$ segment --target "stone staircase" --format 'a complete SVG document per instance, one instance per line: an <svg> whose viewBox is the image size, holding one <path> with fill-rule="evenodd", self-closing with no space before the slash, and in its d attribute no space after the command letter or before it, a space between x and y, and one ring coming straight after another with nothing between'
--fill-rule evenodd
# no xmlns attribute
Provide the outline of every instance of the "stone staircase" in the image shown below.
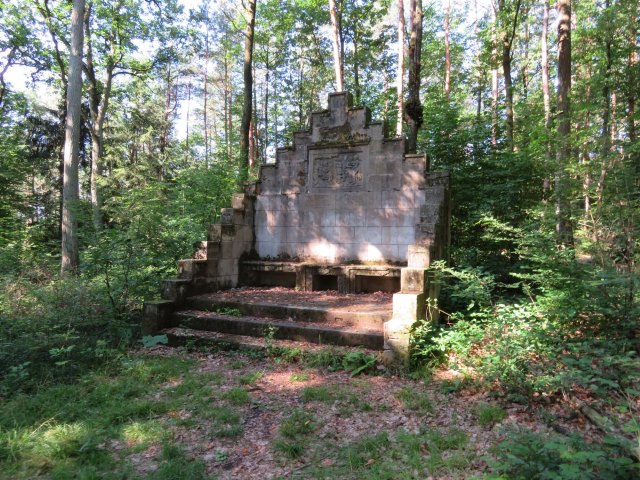
<svg viewBox="0 0 640 480"><path fill-rule="evenodd" d="M270 288L247 287L190 296L185 298L179 309L170 313L160 331L168 335L174 344L196 341L222 342L244 346L260 345L255 339L268 339L299 342L298 347L304 347L308 344L363 348L369 350L383 350L383 324L392 317L391 295L382 293L370 294L340 294L336 292L300 292L282 287Z"/></svg>

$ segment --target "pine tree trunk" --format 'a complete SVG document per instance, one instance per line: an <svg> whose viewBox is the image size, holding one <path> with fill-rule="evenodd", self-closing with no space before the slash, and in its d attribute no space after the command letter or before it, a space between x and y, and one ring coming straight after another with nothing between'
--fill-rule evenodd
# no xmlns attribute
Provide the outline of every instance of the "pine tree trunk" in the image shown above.
<svg viewBox="0 0 640 480"><path fill-rule="evenodd" d="M84 33L83 23L84 13L84 0L74 0L71 17L71 50L69 60L68 85L67 91L64 154L63 194L62 203L62 228L61 273L65 275L78 273L79 259L76 210L79 197L78 186L78 168L80 145L82 82L82 57Z"/></svg>
<svg viewBox="0 0 640 480"><path fill-rule="evenodd" d="M444 26L444 30L445 38L444 36L445 46L445 68L444 91L448 101L450 97L451 81L451 69L450 46L450 17L451 5L450 0L447 0L445 8Z"/></svg>
<svg viewBox="0 0 640 480"><path fill-rule="evenodd" d="M101 92L98 86L93 60L90 21L92 10L91 2L85 9L84 22L86 45L86 56L85 69L89 86L89 106L91 117L90 127L91 143L91 158L90 193L94 228L98 230L102 228L102 196L99 181L103 174L102 162L104 134L104 123L110 99L115 66L111 57L108 60ZM108 37L111 56L115 55L116 32L112 31Z"/></svg>
<svg viewBox="0 0 640 480"><path fill-rule="evenodd" d="M253 73L252 68L252 61L254 42L254 35L256 4L256 0L247 0L245 14L247 24L245 32L244 61L244 71L243 75L244 83L244 95L243 112L241 124L239 175L239 186L242 190L244 182L247 180L249 173L249 144L250 128L252 116Z"/></svg>
<svg viewBox="0 0 640 480"><path fill-rule="evenodd" d="M208 32L209 24L207 20L207 30L205 38L205 56L204 63L205 61L203 76L203 130L205 153L205 164L208 169L209 167L209 156L210 152L209 147L209 139L208 114L208 75L209 53L209 30Z"/></svg>
<svg viewBox="0 0 640 480"><path fill-rule="evenodd" d="M551 120L550 86L548 34L549 22L549 4L550 0L543 0L543 16L542 23L541 48L542 87L543 101L545 134L546 138L545 153L545 173L551 164L552 149L551 134L552 125ZM550 190L550 179L546 176L543 182L543 200L545 203Z"/></svg>
<svg viewBox="0 0 640 480"><path fill-rule="evenodd" d="M571 62L571 0L558 0L558 86L557 133L558 147L556 157L557 161L555 179L556 231L558 243L564 247L573 247L573 229L571 217L568 187L568 176L567 169L570 158L571 149L570 136L570 116Z"/></svg>
<svg viewBox="0 0 640 480"><path fill-rule="evenodd" d="M342 48L340 38L340 25L337 8L335 0L329 0L329 10L331 23L332 33L333 54L334 60L334 67L336 79L336 90L340 92L344 91L344 82L343 65Z"/></svg>
<svg viewBox="0 0 640 480"><path fill-rule="evenodd" d="M398 115L396 123L396 136L400 137L403 135L404 105L404 60L404 31L405 27L404 12L404 0L397 0L398 16L398 27L397 31L398 43L398 62L396 86L397 94L397 103Z"/></svg>
<svg viewBox="0 0 640 480"><path fill-rule="evenodd" d="M355 91L354 93L356 105L360 105L361 97L361 90L359 70L359 41L357 33L357 29L354 33L353 41L354 51L354 66L354 87Z"/></svg>
<svg viewBox="0 0 640 480"><path fill-rule="evenodd" d="M408 53L410 64L408 86L408 97L405 110L408 121L407 147L406 148L407 153L416 153L418 131L422 124L423 120L423 108L420 101L420 89L421 83L420 79L421 61L422 27L423 14L422 7L422 0L411 0L410 5L411 27L411 33Z"/></svg>
<svg viewBox="0 0 640 480"><path fill-rule="evenodd" d="M492 68L491 72L492 86L492 100L491 109L492 113L491 136L491 143L496 148L498 140L498 98L499 94L498 85L498 70L497 66L498 62L497 55L497 20L496 9L491 7L492 17L492 57L491 62Z"/></svg>

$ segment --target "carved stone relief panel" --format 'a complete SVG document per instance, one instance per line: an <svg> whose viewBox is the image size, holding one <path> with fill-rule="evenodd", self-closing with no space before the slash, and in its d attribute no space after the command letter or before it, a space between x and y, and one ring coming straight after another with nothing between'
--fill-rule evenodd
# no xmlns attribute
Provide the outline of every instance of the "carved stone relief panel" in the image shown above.
<svg viewBox="0 0 640 480"><path fill-rule="evenodd" d="M314 152L310 155L311 173L311 179L310 190L323 190L327 189L338 190L359 190L363 188L365 175L365 156L363 151L333 152L320 151Z"/></svg>

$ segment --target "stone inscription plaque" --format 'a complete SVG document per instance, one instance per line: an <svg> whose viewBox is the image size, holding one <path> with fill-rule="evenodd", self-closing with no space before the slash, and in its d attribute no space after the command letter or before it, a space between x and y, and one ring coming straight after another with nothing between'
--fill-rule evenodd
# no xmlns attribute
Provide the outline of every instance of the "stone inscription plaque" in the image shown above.
<svg viewBox="0 0 640 480"><path fill-rule="evenodd" d="M362 186L364 177L359 152L343 152L345 153L326 154L316 156L313 161L312 184L314 188L327 189L355 189Z"/></svg>

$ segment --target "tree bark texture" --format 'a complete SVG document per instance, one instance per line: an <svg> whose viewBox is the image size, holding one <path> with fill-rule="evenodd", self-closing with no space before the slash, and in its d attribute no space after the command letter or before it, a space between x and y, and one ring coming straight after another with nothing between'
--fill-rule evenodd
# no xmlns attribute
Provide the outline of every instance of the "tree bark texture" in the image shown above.
<svg viewBox="0 0 640 480"><path fill-rule="evenodd" d="M451 4L450 0L447 0L445 9L444 26L445 58L445 67L444 90L447 101L450 97L451 83L451 69L450 46L450 20Z"/></svg>
<svg viewBox="0 0 640 480"><path fill-rule="evenodd" d="M557 161L555 179L555 197L556 231L558 242L563 247L573 247L573 236L568 187L568 176L567 169L570 158L571 148L570 137L570 107L571 75L571 0L558 0L558 47L557 128L557 139L558 145L556 157Z"/></svg>
<svg viewBox="0 0 640 480"><path fill-rule="evenodd" d="M72 9L71 22L71 48L69 60L68 85L66 103L67 112L65 126L64 163L62 208L62 226L61 273L65 275L78 273L79 261L76 209L79 196L78 187L78 168L80 143L82 84L82 57L84 34L84 0L74 0Z"/></svg>
<svg viewBox="0 0 640 480"><path fill-rule="evenodd" d="M416 153L418 131L422 124L423 120L423 109L420 99L420 90L421 82L420 78L421 62L422 28L423 13L422 8L422 0L411 0L410 5L411 27L411 31L408 54L410 65L409 71L408 90L407 102L405 106L405 114L407 118L408 129L406 149L407 153Z"/></svg>
<svg viewBox="0 0 640 480"><path fill-rule="evenodd" d="M505 0L501 0L499 16L502 24L502 64L504 81L505 99L506 129L506 137L508 145L511 151L515 151L514 137L515 115L514 116L513 97L512 62L512 48L516 33L521 5L521 0L516 0L514 16L512 21L507 22L508 14L505 5Z"/></svg>
<svg viewBox="0 0 640 480"><path fill-rule="evenodd" d="M405 22L404 17L404 0L397 0L398 16L398 27L397 31L398 45L398 61L396 85L397 95L397 103L398 115L396 123L396 136L400 137L403 135L404 99L404 60L404 46L405 42L404 37Z"/></svg>
<svg viewBox="0 0 640 480"><path fill-rule="evenodd" d="M329 0L329 9L332 32L333 55L334 59L334 67L336 79L336 90L340 92L344 91L344 85L343 62L340 29L340 24L336 2L336 0Z"/></svg>
<svg viewBox="0 0 640 480"><path fill-rule="evenodd" d="M497 17L495 8L491 8L492 18L492 51L491 55L492 57L491 62L492 68L491 72L492 90L492 97L491 110L492 114L491 133L491 143L495 148L497 145L498 131L498 98L499 94L498 73L497 63L498 65L497 52Z"/></svg>
<svg viewBox="0 0 640 480"><path fill-rule="evenodd" d="M243 78L244 80L244 94L243 113L241 123L240 154L240 164L239 185L241 189L249 174L249 141L252 112L253 76L252 61L254 42L254 34L256 7L256 0L247 0L245 15L247 25L245 31L244 62Z"/></svg>

